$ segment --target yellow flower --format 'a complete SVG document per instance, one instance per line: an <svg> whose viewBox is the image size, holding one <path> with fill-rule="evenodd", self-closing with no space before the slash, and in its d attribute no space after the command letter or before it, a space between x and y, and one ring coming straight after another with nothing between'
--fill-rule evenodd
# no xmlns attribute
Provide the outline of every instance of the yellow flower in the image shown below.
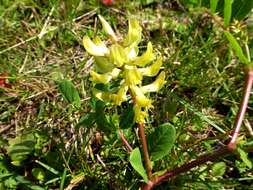
<svg viewBox="0 0 253 190"><path fill-rule="evenodd" d="M140 106L136 105L134 107L134 113L135 113L134 117L134 121L137 123L144 123L146 118L147 118L148 115L146 111L142 111L142 108Z"/></svg>
<svg viewBox="0 0 253 190"><path fill-rule="evenodd" d="M149 66L145 68L140 68L139 70L142 74L144 76L150 76L148 77L156 76L160 70L163 63L162 62L162 58L159 58L156 62Z"/></svg>
<svg viewBox="0 0 253 190"><path fill-rule="evenodd" d="M154 82L148 85L144 86L141 87L141 89L143 93L152 92L156 92L160 90L166 82L165 79L165 73L163 70L158 76Z"/></svg>
<svg viewBox="0 0 253 190"><path fill-rule="evenodd" d="M125 65L124 70L124 75L125 83L129 86L134 85L141 84L142 80L142 77L143 79L141 72L135 67L137 66L133 66Z"/></svg>
<svg viewBox="0 0 253 190"><path fill-rule="evenodd" d="M83 39L83 43L84 47L88 53L92 54L90 55L99 56L103 56L109 53L109 50L108 49L102 41L101 41L98 43L93 42L88 36L85 36Z"/></svg>
<svg viewBox="0 0 253 190"><path fill-rule="evenodd" d="M152 43L150 41L147 46L147 49L145 53L144 53L140 56L135 59L134 60L133 62L135 62L132 64L136 65L141 66L143 67L155 59L154 58Z"/></svg>
<svg viewBox="0 0 253 190"><path fill-rule="evenodd" d="M112 40L116 42L117 40L118 42L118 39L115 33L108 22L100 15L98 15L100 21L101 21L103 28L108 35L112 38Z"/></svg>
<svg viewBox="0 0 253 190"><path fill-rule="evenodd" d="M114 68L112 71L104 74L100 74L94 71L90 71L91 79L93 82L105 84L109 83L112 80L110 79L114 79L117 78L121 70L117 68Z"/></svg>
<svg viewBox="0 0 253 190"><path fill-rule="evenodd" d="M121 103L127 101L127 95L126 95L128 88L127 86L122 86L117 93L118 94L112 94L110 97L110 98L115 105L121 105Z"/></svg>
<svg viewBox="0 0 253 190"><path fill-rule="evenodd" d="M126 37L124 41L123 40L123 45L126 46L137 46L141 40L142 34L142 29L138 22L135 18L130 18L128 22L129 27L127 36Z"/></svg>
<svg viewBox="0 0 253 190"><path fill-rule="evenodd" d="M117 67L121 67L125 62L126 64L127 58L125 54L125 51L123 47L117 44L113 44L110 48L110 56L111 60L115 66L116 65Z"/></svg>
<svg viewBox="0 0 253 190"><path fill-rule="evenodd" d="M150 108L154 107L152 105L152 100L147 98L142 91L141 88L138 87L134 85L131 85L130 87L131 91L134 96L135 100L135 104L141 107Z"/></svg>

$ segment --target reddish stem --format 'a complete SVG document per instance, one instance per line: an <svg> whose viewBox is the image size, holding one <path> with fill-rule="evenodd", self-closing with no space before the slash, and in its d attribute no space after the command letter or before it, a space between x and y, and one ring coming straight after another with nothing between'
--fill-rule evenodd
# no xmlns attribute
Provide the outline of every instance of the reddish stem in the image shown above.
<svg viewBox="0 0 253 190"><path fill-rule="evenodd" d="M152 171L151 162L149 158L148 147L147 148L147 143L145 135L145 131L144 130L145 126L144 123L140 123L138 124L139 132L139 136L141 141L142 147L144 158L146 170L148 177L149 180L153 179L152 178Z"/></svg>
<svg viewBox="0 0 253 190"><path fill-rule="evenodd" d="M129 144L122 131L120 130L118 130L120 137L122 141L125 145L129 153L130 152L133 150L133 149L130 144Z"/></svg>
<svg viewBox="0 0 253 190"><path fill-rule="evenodd" d="M236 147L236 141L240 131L241 125L243 121L247 108L248 103L251 91L253 82L253 70L247 70L246 73L245 82L244 95L240 105L239 111L238 111L235 122L235 129L232 135L230 143L228 144L228 148L232 150L234 150Z"/></svg>
<svg viewBox="0 0 253 190"><path fill-rule="evenodd" d="M212 161L212 162L232 152L236 149L236 145L237 143L236 141L239 134L241 125L246 112L249 99L253 83L253 69L250 69L245 71L246 74L244 91L243 98L241 102L239 110L236 117L235 124L235 129L233 133L230 141L228 145L217 150L210 154L205 155L201 156L194 160L181 166L171 170L151 181L147 184L142 187L142 190L149 190L153 188L154 186L159 184L164 181L168 180L168 179L181 173L187 172L188 171L195 167L199 166L208 162L208 161Z"/></svg>

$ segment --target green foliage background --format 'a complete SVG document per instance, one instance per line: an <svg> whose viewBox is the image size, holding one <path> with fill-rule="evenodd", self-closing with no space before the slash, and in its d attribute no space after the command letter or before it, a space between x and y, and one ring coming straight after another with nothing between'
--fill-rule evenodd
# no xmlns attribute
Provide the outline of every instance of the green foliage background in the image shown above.
<svg viewBox="0 0 253 190"><path fill-rule="evenodd" d="M113 108L95 100L91 94L91 85L88 74L92 61L82 45L83 35L106 37L97 21L97 14L102 14L115 30L123 34L127 33L127 19L129 14L135 16L142 24L144 40L140 44L145 52L147 41L152 41L155 49L163 55L164 67L167 83L161 92L153 96L155 108L151 111L146 130L147 136L161 124L168 122L177 130L175 144L164 158L153 163L154 170L161 174L168 168L173 168L193 159L198 155L212 150L225 142L232 127L242 94L243 80L242 64L233 53L223 33L224 4L220 0L216 10L218 17L209 12L209 2L195 0L189 1L178 0L164 1L118 1L112 6L105 6L98 0L81 1L77 0L64 1L56 0L0 0L0 84L7 83L9 87L0 86L0 189L138 189L141 183L141 179L128 162L129 156L117 132L118 123L123 122L119 115L129 108L129 105ZM208 164L197 168L160 185L155 189L252 189L252 130L251 132L253 103L251 97L246 118L239 141L240 150L237 155L229 156L215 164ZM249 10L251 1L239 1L234 2L229 30L239 42L244 52L248 52L244 44L249 44L249 56L252 56L252 27L253 15ZM121 129L133 147L140 146L134 127ZM237 3L242 4L241 9L235 11ZM133 126L130 114L129 123Z"/></svg>

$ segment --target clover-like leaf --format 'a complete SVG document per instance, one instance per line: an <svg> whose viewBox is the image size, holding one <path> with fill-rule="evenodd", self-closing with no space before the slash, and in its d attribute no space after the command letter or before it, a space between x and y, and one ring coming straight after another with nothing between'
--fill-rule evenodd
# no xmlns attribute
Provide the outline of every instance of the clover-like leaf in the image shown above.
<svg viewBox="0 0 253 190"><path fill-rule="evenodd" d="M135 59L133 64L136 65L144 67L145 66L149 63L154 60L155 57L153 53L153 47L151 42L149 42L147 46L147 48L146 52L145 52L140 56Z"/></svg>
<svg viewBox="0 0 253 190"><path fill-rule="evenodd" d="M101 21L103 28L108 35L115 41L119 40L118 39L115 33L109 23L100 15L98 15L100 21Z"/></svg>
<svg viewBox="0 0 253 190"><path fill-rule="evenodd" d="M154 82L148 85L142 86L141 89L144 93L149 92L156 92L160 90L162 88L166 81L165 80L165 73L163 70L158 76Z"/></svg>
<svg viewBox="0 0 253 190"><path fill-rule="evenodd" d="M142 29L138 22L135 18L130 18L128 22L129 26L128 33L123 43L125 47L126 46L137 46L141 40L142 34Z"/></svg>
<svg viewBox="0 0 253 190"><path fill-rule="evenodd" d="M99 43L99 44L94 42L87 36L86 35L83 39L83 43L84 47L89 54L96 56L103 56L109 53L109 51L105 44L103 43Z"/></svg>
<svg viewBox="0 0 253 190"><path fill-rule="evenodd" d="M139 69L141 72L143 76L148 76L153 77L151 76L156 76L160 70L161 67L163 63L162 62L162 58L159 58L156 62L149 66L145 68L141 68Z"/></svg>
<svg viewBox="0 0 253 190"><path fill-rule="evenodd" d="M131 152L129 160L132 166L143 178L146 183L148 182L148 178L146 172L142 163L142 161L141 154L139 148L136 148Z"/></svg>

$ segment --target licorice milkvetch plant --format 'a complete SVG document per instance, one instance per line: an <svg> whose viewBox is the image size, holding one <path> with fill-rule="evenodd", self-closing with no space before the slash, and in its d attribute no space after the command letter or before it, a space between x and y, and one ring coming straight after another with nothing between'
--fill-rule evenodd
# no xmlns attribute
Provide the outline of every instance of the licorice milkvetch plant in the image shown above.
<svg viewBox="0 0 253 190"><path fill-rule="evenodd" d="M86 35L83 39L83 44L87 52L94 57L94 66L90 73L90 79L94 85L93 93L96 98L106 103L109 103L116 106L120 106L123 102L127 102L133 104L134 116L134 121L137 125L139 130L139 136L142 146L146 170L143 168L140 151L137 147L133 151L130 145L131 154L130 157L130 162L135 170L142 176L145 182L148 182L152 177L152 170L151 161L149 155L149 151L151 151L151 157L152 161L157 160L166 155L172 147L174 140L175 132L174 128L165 124L165 125L160 126L149 136L150 142L147 143L144 131L145 123L148 117L149 110L153 108L152 100L149 95L150 93L157 92L165 85L165 73L162 69L162 56L157 56L153 49L152 43L148 42L146 50L143 54L140 55L138 46L142 38L142 29L138 22L135 18L130 17L128 22L129 26L127 35L122 39L116 35L109 23L100 15L98 16L104 30L110 38L110 47L97 36L92 40ZM115 87L108 91L104 91L95 87L98 85L106 85L116 83ZM159 137L162 143L161 145L158 141L153 140L159 133L158 129L162 135L172 134L172 138L163 136ZM157 77L154 81L144 86L144 79L149 77ZM155 148L158 144L162 147ZM126 140L125 144L129 145Z"/></svg>
<svg viewBox="0 0 253 190"><path fill-rule="evenodd" d="M86 35L83 39L83 43L85 48L88 53L94 56L94 68L90 71L91 81L95 84L107 84L115 80L120 80L118 86L108 93L94 88L93 93L99 100L112 103L114 105L120 106L124 102L128 100L131 96L134 102L135 118L136 123L143 123L148 115L147 113L148 109L152 108L152 100L148 98L147 94L151 92L157 92L162 88L165 82L165 72L161 71L159 75L158 74L162 66L162 58L160 57L155 60L155 56L151 42L148 43L146 52L145 52L140 56L137 55L139 50L138 45L141 40L142 30L136 19L132 18L129 19L129 30L128 34L124 40L119 40L112 28L103 17L99 15L99 18L105 31L111 39L112 43L108 48L102 40L97 36L93 41ZM156 80L150 84L146 85L142 85L143 79L145 77L153 77L157 76Z"/></svg>

